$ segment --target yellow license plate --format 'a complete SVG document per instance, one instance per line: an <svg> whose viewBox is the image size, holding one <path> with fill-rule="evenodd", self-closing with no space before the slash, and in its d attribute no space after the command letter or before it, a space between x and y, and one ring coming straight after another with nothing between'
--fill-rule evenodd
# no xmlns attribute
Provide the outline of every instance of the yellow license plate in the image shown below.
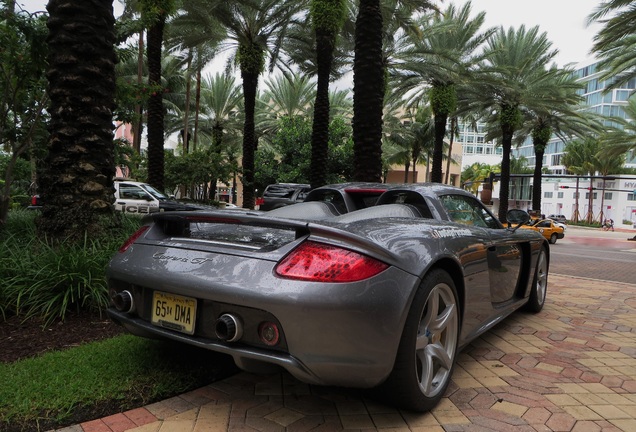
<svg viewBox="0 0 636 432"><path fill-rule="evenodd" d="M153 295L152 312L152 317L151 322L156 325L188 334L193 334L195 329L196 309L197 304L196 299L182 296L155 291Z"/></svg>

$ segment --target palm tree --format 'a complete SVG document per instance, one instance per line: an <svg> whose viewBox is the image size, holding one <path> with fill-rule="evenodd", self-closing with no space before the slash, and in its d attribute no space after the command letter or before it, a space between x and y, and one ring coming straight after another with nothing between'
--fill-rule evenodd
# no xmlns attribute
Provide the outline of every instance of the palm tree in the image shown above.
<svg viewBox="0 0 636 432"><path fill-rule="evenodd" d="M187 73L195 76L194 103L194 120L192 141L194 146L191 150L195 150L198 141L200 105L201 99L202 71L216 56L219 45L227 36L225 29L216 19L213 12L219 3L207 0L203 2L190 0L181 5L178 15L170 21L169 30L166 43L171 49L185 51L191 56L191 62L188 66ZM186 92L186 99L191 99L189 88ZM189 124L187 112L184 121L184 125ZM184 129L186 139L189 131ZM210 13L202 13L202 11L210 11Z"/></svg>
<svg viewBox="0 0 636 432"><path fill-rule="evenodd" d="M435 149L435 142L436 136L435 123L432 108L428 105L417 109L415 116L415 121L412 125L414 136L412 147L411 155L413 166L413 178L415 182L415 169L423 154L427 160L427 168L425 176L421 181L429 181L429 168Z"/></svg>
<svg viewBox="0 0 636 432"><path fill-rule="evenodd" d="M602 2L588 18L588 22L600 21L604 26L594 38L595 42L592 49L601 60L599 68L606 71L597 79L601 80L612 79L612 83L608 86L608 90L619 87L636 77L636 58L633 54L636 49L636 34L634 30L636 26L636 9L632 0L607 0Z"/></svg>
<svg viewBox="0 0 636 432"><path fill-rule="evenodd" d="M330 91L329 100L330 98L330 110L329 117L332 118L336 116L347 117L349 116L352 110L353 103L351 97L350 91L346 89L341 90L334 90Z"/></svg>
<svg viewBox="0 0 636 432"><path fill-rule="evenodd" d="M245 119L243 135L243 208L253 208L255 199L254 192L254 152L256 147L255 126L255 109L257 94L258 80L265 67L266 55L270 55L270 70L276 64L283 39L284 39L288 25L303 6L303 2L282 2L278 0L257 0L249 2L239 3L229 2L215 11L215 17L226 27L228 38L221 45L221 49L233 49L233 57L240 70L243 88Z"/></svg>
<svg viewBox="0 0 636 432"><path fill-rule="evenodd" d="M112 214L113 188L113 174L115 170L112 117L114 108L116 54L114 50L115 37L113 7L111 2L87 2L83 0L50 0L47 6L49 17L47 25L49 29L48 47L50 112L48 152L41 175L41 193L46 198L38 228L52 240L83 239L86 231L99 232L99 216Z"/></svg>
<svg viewBox="0 0 636 432"><path fill-rule="evenodd" d="M0 24L0 38L2 39L0 87L0 139L2 143L1 159L7 158L0 171L2 174L0 180L0 232L5 225L9 212L12 194L16 192L14 188L19 174L19 168L24 157L31 160L31 184L35 185L37 180L36 165L37 142L43 142L37 138L46 131L42 118L46 113L48 98L46 91L46 41L47 33L45 16L35 17L21 11L15 12L15 2L0 8L0 15L5 17Z"/></svg>
<svg viewBox="0 0 636 432"><path fill-rule="evenodd" d="M499 209L498 216L501 221L506 221L510 188L510 159L513 136L523 124L522 107L529 110L544 106L545 102L541 87L545 81L544 77L547 64L553 59L558 51L552 49L546 33L539 33L539 27L534 27L527 31L524 25L517 30L511 28L506 31L502 26L493 37L488 40L484 63L479 68L473 85L465 88L463 95L470 110L485 117L489 125L497 125L503 151L500 182Z"/></svg>
<svg viewBox="0 0 636 432"><path fill-rule="evenodd" d="M406 129L403 133L393 133L388 136L383 143L383 163L386 167L387 173L391 166L398 164L404 164L404 175L403 182L408 184L408 175L410 171L411 155L411 151L410 147L411 141L409 138L410 130Z"/></svg>
<svg viewBox="0 0 636 432"><path fill-rule="evenodd" d="M255 125L258 137L266 145L270 145L278 130L281 125L280 119L284 117L290 118L300 116L311 118L313 105L315 100L316 84L310 80L309 76L283 71L280 75L276 75L265 81L265 88L257 100Z"/></svg>
<svg viewBox="0 0 636 432"><path fill-rule="evenodd" d="M355 24L355 40L353 70L354 111L352 120L355 158L354 169L354 179L361 181L380 181L382 173L382 150L383 100L386 89L385 75L388 67L387 60L389 56L383 46L389 35L394 38L393 32L388 32L383 23L392 23L399 22L403 29L411 27L413 15L429 9L435 9L433 2L426 0L406 0L402 1L390 0L361 0Z"/></svg>
<svg viewBox="0 0 636 432"><path fill-rule="evenodd" d="M533 169L528 167L528 161L525 156L521 156L517 158L512 155L510 162L510 170L511 174L527 174L535 172Z"/></svg>
<svg viewBox="0 0 636 432"><path fill-rule="evenodd" d="M268 112L279 117L293 117L299 115L311 117L313 103L316 97L316 84L312 82L307 75L293 74L284 72L279 75L273 76L265 82L265 88L262 95L263 100L267 106Z"/></svg>
<svg viewBox="0 0 636 432"><path fill-rule="evenodd" d="M588 224L594 222L593 205L593 200L594 176L601 164L598 158L600 152L602 148L600 139L596 136L588 136L588 137L571 141L566 146L561 161L566 168L571 172L578 175L587 175L590 179L590 183L588 189L588 210L586 214L586 220ZM575 206L577 213L579 208L578 201L578 186Z"/></svg>
<svg viewBox="0 0 636 432"><path fill-rule="evenodd" d="M139 16L140 4L138 0L118 0L123 6L123 10L116 24L116 29L117 43L119 44L136 34L138 37L134 67L127 65L122 66L121 61L123 60L128 64L130 59L126 58L120 58L120 63L117 67L119 71L122 69L128 71L127 74L132 76L134 71L134 80L130 79L129 82L135 82L140 89L144 81L144 75L147 79L147 70L144 53L145 49L144 36L146 28ZM133 137L132 138L132 146L139 155L141 143L143 126L143 111L145 107L140 100L134 107L134 115L130 122L132 126Z"/></svg>
<svg viewBox="0 0 636 432"><path fill-rule="evenodd" d="M354 150L354 179L359 181L380 182L382 169L381 149L382 135L382 120L383 100L385 88L382 43L383 25L380 0L360 0L358 14L355 26L355 53L353 69L354 101L354 108L352 124L353 128Z"/></svg>
<svg viewBox="0 0 636 432"><path fill-rule="evenodd" d="M232 75L218 73L213 77L207 77L203 78L201 93L202 119L204 126L202 133L211 135L212 139L212 146L218 153L224 148L223 138L225 134L229 133L236 135L240 129L239 125L240 117L239 113L242 99L241 87L236 84L236 80Z"/></svg>
<svg viewBox="0 0 636 432"><path fill-rule="evenodd" d="M481 61L481 46L495 32L494 28L481 32L485 17L484 11L471 18L471 3L467 2L460 10L451 4L441 15L437 14L425 15L418 21L422 32L414 38L412 47L403 53L404 62L399 65L400 69L397 73L401 81L401 91L411 93L412 100L419 100L426 94L434 114L435 128L435 144L432 157L431 182L442 182L442 172L443 146L448 117L454 115L457 105L457 86L468 79L469 66Z"/></svg>
<svg viewBox="0 0 636 432"><path fill-rule="evenodd" d="M636 150L636 96L633 96L628 99L627 104L623 107L625 114L625 118L619 117L612 117L608 119L621 128L612 127L607 129L603 137L605 141L604 148L613 155L620 155L630 151Z"/></svg>
<svg viewBox="0 0 636 432"><path fill-rule="evenodd" d="M153 90L149 97L147 117L148 159L148 182L159 190L164 190L164 117L163 94L161 83L161 73L163 38L164 29L167 18L173 12L174 2L170 1L154 0L141 3L142 18L151 23L147 33L147 47L148 81L149 85Z"/></svg>
<svg viewBox="0 0 636 432"><path fill-rule="evenodd" d="M591 113L581 110L582 98L578 92L582 87L571 69L561 69L553 66L546 73L540 72L540 77L542 84L537 83L535 88L542 93L543 104L536 104L531 108L522 105L523 123L517 133L515 140L519 143L523 142L527 136L532 136L535 156L535 163L533 175L533 182L532 209L541 211L542 190L541 189L544 153L550 139L555 135L561 137L564 141L573 135L581 137L599 130L600 126Z"/></svg>
<svg viewBox="0 0 636 432"><path fill-rule="evenodd" d="M329 131L329 83L337 34L345 19L345 0L312 0L311 4L310 15L315 35L316 41L317 88L314 108L312 130L312 145L310 179L312 187L319 187L326 183Z"/></svg>
<svg viewBox="0 0 636 432"><path fill-rule="evenodd" d="M461 174L461 183L464 188L468 188L473 194L477 194L480 184L489 177L491 173L497 172L499 168L483 163L476 162L471 165L464 168Z"/></svg>

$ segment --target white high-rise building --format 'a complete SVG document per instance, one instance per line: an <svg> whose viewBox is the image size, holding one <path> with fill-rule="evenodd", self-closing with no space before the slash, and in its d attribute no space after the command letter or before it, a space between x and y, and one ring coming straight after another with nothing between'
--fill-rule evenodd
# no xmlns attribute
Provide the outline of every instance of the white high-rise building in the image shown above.
<svg viewBox="0 0 636 432"><path fill-rule="evenodd" d="M576 76L585 83L585 88L579 92L584 98L584 104L591 111L610 117L625 117L624 107L628 98L636 90L636 79L632 79L622 88L603 94L609 83L599 79L598 61L590 61L586 63L581 63L575 71ZM500 163L502 152L501 147L497 147L494 142L485 142L485 127L479 123L476 130L469 123L460 123L458 142L463 145L462 162L462 168L469 166L476 162L494 165ZM548 169L550 174L566 174L566 169L561 163L561 157L564 153L565 143L559 138L555 136L549 142L545 152L543 166ZM533 167L535 163L535 156L531 138L527 138L522 147L512 149L512 157L525 157L529 166ZM627 167L636 167L636 152L626 160Z"/></svg>
<svg viewBox="0 0 636 432"><path fill-rule="evenodd" d="M579 64L575 72L576 76L585 84L585 88L578 92L584 97L584 104L588 110L609 117L627 118L623 107L627 104L627 100L636 88L636 79L632 78L628 83L621 88L604 93L609 84L607 80L599 80L600 72L597 61ZM561 158L564 152L566 143L554 136L549 142L544 154L543 166L548 169L550 174L566 174L566 168L561 163ZM512 156L517 157L522 156L526 158L529 166L535 166L535 156L531 138L528 138L521 147L512 150ZM625 164L629 167L636 167L636 154L630 154ZM614 126L620 126L608 120L606 124Z"/></svg>
<svg viewBox="0 0 636 432"><path fill-rule="evenodd" d="M576 207L576 182L569 176L565 176L566 168L561 163L561 158L564 153L566 142L555 136L549 142L545 151L543 165L554 177L544 177L542 184L542 212L546 214L557 213L572 218L576 212L584 220L589 211L595 219L611 217L619 223L636 223L636 178L632 176L612 176L606 180L598 178L580 178L578 213ZM636 89L636 79L632 79L623 87L604 93L610 82L599 79L601 74L598 68L598 61L590 61L579 64L574 74L586 85L580 92L584 99L584 105L591 111L610 117L627 118L624 109L628 99ZM501 148L484 141L485 132L482 124L475 130L467 125L460 126L460 141L463 146L462 168L477 162L493 165L501 162ZM516 207L527 209L531 208L532 177L525 176L513 180L511 186L510 208ZM530 168L535 165L535 156L531 138L529 136L521 147L512 149L512 157L525 157ZM626 167L636 167L636 152L631 152L626 162ZM498 184L492 194L494 206L498 206ZM592 205L589 207L590 188L592 188ZM607 125L620 126L613 122L607 120Z"/></svg>

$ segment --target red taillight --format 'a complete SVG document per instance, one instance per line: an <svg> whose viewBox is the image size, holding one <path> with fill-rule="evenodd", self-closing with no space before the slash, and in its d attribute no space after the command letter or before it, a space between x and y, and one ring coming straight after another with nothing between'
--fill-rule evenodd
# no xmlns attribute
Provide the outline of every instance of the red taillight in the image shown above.
<svg viewBox="0 0 636 432"><path fill-rule="evenodd" d="M308 241L303 243L294 250L277 265L275 272L279 277L294 279L321 282L353 282L363 280L373 276L385 270L389 265L358 253L342 248L314 242Z"/></svg>
<svg viewBox="0 0 636 432"><path fill-rule="evenodd" d="M149 229L149 225L145 225L140 228L130 237L129 237L119 249L119 253L122 253L126 251L140 236L144 234L145 231Z"/></svg>
<svg viewBox="0 0 636 432"><path fill-rule="evenodd" d="M34 195L33 197L32 195L31 201L31 205L36 206L38 204L37 200L38 202L38 197Z"/></svg>

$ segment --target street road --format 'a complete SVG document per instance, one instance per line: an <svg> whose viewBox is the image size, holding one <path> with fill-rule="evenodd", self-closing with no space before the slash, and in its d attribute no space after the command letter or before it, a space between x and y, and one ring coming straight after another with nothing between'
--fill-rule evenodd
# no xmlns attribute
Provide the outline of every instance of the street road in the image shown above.
<svg viewBox="0 0 636 432"><path fill-rule="evenodd" d="M566 231L565 237L550 247L551 252L550 273L636 284L636 241L627 240L636 234L636 230L629 233L621 232L606 232L599 229L591 229L569 226Z"/></svg>

